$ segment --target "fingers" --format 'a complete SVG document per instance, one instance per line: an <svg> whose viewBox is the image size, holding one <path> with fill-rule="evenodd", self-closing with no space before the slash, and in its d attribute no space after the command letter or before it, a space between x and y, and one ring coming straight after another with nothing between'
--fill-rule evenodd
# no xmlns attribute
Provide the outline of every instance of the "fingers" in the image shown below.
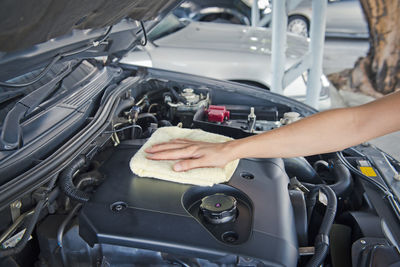
<svg viewBox="0 0 400 267"><path fill-rule="evenodd" d="M187 159L189 160L184 160L176 163L173 167L174 171L180 172L189 170L202 167L206 167L208 166L203 166L204 164L202 160L200 159Z"/></svg>
<svg viewBox="0 0 400 267"><path fill-rule="evenodd" d="M146 149L145 152L150 153L157 153L169 150L182 149L188 146L188 144L184 143L161 143L163 144L158 144L153 146Z"/></svg>
<svg viewBox="0 0 400 267"><path fill-rule="evenodd" d="M155 153L167 150L173 149L177 149L186 147L190 144L192 144L195 142L194 141L183 139L173 139L171 141L154 145L153 146L146 149L145 152L150 153Z"/></svg>
<svg viewBox="0 0 400 267"><path fill-rule="evenodd" d="M215 167L222 168L225 166L220 166L213 163L209 163L211 162L210 160L203 157L195 159L188 159L180 161L174 164L173 169L178 172L187 171L192 169L210 167Z"/></svg>
<svg viewBox="0 0 400 267"><path fill-rule="evenodd" d="M147 155L147 158L153 160L173 160L182 159L195 158L197 157L194 152L195 152L195 148L189 145L189 146L184 147L175 149L170 149L158 152L153 154Z"/></svg>

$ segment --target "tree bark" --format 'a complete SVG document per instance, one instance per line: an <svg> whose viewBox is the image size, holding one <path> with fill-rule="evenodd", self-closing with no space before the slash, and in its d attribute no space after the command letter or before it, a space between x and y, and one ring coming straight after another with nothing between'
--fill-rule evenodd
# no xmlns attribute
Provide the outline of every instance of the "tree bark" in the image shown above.
<svg viewBox="0 0 400 267"><path fill-rule="evenodd" d="M395 91L400 89L400 0L360 0L368 25L370 37L369 38L370 47L366 57L359 58L354 67L351 71L345 71L338 75L333 75L333 84L341 86L336 82L340 80L343 85L343 76L349 77L348 86L355 91L360 91L370 96L378 97Z"/></svg>

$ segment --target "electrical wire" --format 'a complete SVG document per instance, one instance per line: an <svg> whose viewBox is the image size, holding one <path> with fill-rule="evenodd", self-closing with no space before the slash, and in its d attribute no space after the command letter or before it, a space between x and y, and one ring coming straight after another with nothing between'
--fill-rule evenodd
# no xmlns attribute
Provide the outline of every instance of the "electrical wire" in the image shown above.
<svg viewBox="0 0 400 267"><path fill-rule="evenodd" d="M105 131L102 133L106 134L110 134L119 132L123 131L127 129L136 128L140 129L142 133L142 129L141 126L134 124L135 125L131 125L124 127L122 127L122 128L110 131Z"/></svg>
<svg viewBox="0 0 400 267"><path fill-rule="evenodd" d="M0 86L5 87L9 87L16 88L25 87L35 83L36 82L43 78L58 61L63 58L66 57L81 53L99 45L105 41L109 36L111 32L113 26L109 26L105 34L99 39L92 42L91 44L79 49L73 51L60 54L57 54L47 66L35 77L31 80L27 82L23 83L16 83L0 82ZM147 43L147 38L146 41Z"/></svg>
<svg viewBox="0 0 400 267"><path fill-rule="evenodd" d="M66 57L81 53L86 51L94 47L96 47L98 46L105 41L109 36L112 30L113 26L109 26L105 34L99 39L94 41L89 45L80 49L67 53L63 53L62 56L62 57Z"/></svg>
<svg viewBox="0 0 400 267"><path fill-rule="evenodd" d="M360 178L374 186L381 191L384 195L384 196L388 201L392 209L399 221L400 221L400 208L393 194L384 186L380 183L363 174L363 173L350 164L344 156L342 152L337 152L338 159L352 172L360 177Z"/></svg>
<svg viewBox="0 0 400 267"><path fill-rule="evenodd" d="M82 203L78 203L69 213L66 218L61 224L58 229L57 234L57 243L61 253L62 263L63 267L67 267L68 265L68 261L67 256L64 249L63 244L63 238L65 229L68 224L79 210L82 206Z"/></svg>
<svg viewBox="0 0 400 267"><path fill-rule="evenodd" d="M140 20L141 29L142 27L143 35L144 39L142 41L141 39L141 44L142 46L146 46L146 45L148 41L146 30L143 22L141 21Z"/></svg>
<svg viewBox="0 0 400 267"><path fill-rule="evenodd" d="M28 242L30 237L39 218L40 213L42 209L45 205L47 200L43 199L39 201L34 209L34 212L29 221L27 224L26 229L23 235L19 241L15 246L10 248L0 249L0 258L6 257L12 255L20 253Z"/></svg>
<svg viewBox="0 0 400 267"><path fill-rule="evenodd" d="M344 156L342 152L337 152L338 159L352 172L356 174L362 178L364 180L373 185L386 195L387 195L391 194L389 190L380 183L363 174L363 173L350 164Z"/></svg>

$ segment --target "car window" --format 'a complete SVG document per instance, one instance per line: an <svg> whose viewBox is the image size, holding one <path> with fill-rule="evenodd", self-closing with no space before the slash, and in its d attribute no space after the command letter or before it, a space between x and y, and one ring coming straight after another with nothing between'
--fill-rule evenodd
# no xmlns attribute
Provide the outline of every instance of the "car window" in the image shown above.
<svg viewBox="0 0 400 267"><path fill-rule="evenodd" d="M188 25L189 22L184 22L179 20L175 15L171 14L166 17L158 24L154 28L148 35L149 39L153 41L177 31L183 28Z"/></svg>

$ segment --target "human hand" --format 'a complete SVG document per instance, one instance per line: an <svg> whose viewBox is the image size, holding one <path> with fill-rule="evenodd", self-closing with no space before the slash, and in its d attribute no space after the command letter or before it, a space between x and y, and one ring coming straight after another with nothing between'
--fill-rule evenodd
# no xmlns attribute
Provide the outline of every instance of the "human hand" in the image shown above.
<svg viewBox="0 0 400 267"><path fill-rule="evenodd" d="M218 167L223 168L228 163L234 159L228 148L230 142L220 143L212 143L182 139L174 139L169 142L158 144L146 149L145 152L150 153L146 158L153 160L181 160L174 165L173 169L176 171L184 171L196 168L207 167Z"/></svg>

